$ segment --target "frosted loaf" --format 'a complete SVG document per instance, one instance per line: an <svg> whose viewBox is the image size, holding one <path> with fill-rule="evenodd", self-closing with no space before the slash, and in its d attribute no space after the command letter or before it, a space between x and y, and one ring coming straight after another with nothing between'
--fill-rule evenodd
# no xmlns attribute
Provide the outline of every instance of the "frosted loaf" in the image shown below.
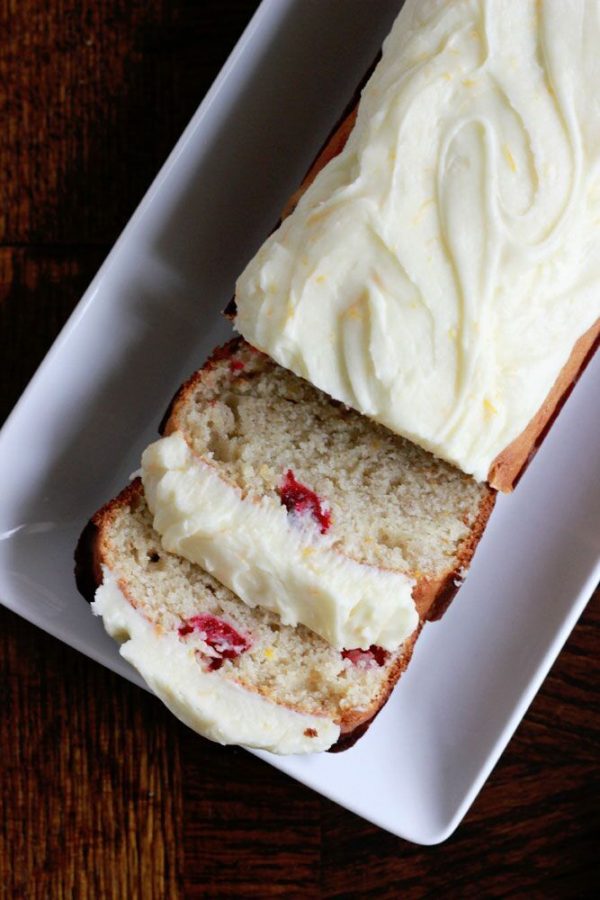
<svg viewBox="0 0 600 900"><path fill-rule="evenodd" d="M321 171L294 211L260 249L237 282L237 327L248 341L319 388L484 481L495 459L521 434L542 405L578 339L594 326L600 313L600 101L600 3L509 0L498 2L407 0L384 46L382 59L363 92L355 126L343 151Z"/></svg>

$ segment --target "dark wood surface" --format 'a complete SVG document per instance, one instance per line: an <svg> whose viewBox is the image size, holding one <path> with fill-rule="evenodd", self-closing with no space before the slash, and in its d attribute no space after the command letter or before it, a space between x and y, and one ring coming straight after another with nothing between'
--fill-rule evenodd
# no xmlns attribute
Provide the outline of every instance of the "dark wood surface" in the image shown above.
<svg viewBox="0 0 600 900"><path fill-rule="evenodd" d="M344 897L591 896L597 887L598 778L598 595L587 609L507 751L457 833L443 846L422 849L392 837L299 785L241 750L213 746L181 726L156 700L3 609L0 614L0 895L9 898L157 898L262 896ZM0 284L1 418L8 413L211 82L257 4L249 0L0 0Z"/></svg>

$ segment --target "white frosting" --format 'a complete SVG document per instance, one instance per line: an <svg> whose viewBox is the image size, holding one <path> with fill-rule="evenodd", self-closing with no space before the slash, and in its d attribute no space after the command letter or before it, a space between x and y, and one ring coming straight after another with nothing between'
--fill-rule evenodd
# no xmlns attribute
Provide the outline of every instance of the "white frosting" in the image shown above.
<svg viewBox="0 0 600 900"><path fill-rule="evenodd" d="M276 704L215 672L204 672L196 661L193 649L187 648L174 632L165 632L155 626L131 606L119 587L118 578L103 565L103 584L98 588L92 608L94 614L101 616L106 630L116 640L121 641L120 654L137 669L151 689L180 720L203 736L223 744L240 744L282 754L298 754L327 750L337 739L341 730L331 719L296 712ZM304 733L309 730L317 735L312 737Z"/></svg>
<svg viewBox="0 0 600 900"><path fill-rule="evenodd" d="M384 47L383 57L363 93L356 125L344 151L321 172L294 212L267 241L240 277L237 287L237 327L250 342L316 386L483 480L496 456L522 432L541 405L577 340L600 316L600 3L596 0L407 0Z"/></svg>
<svg viewBox="0 0 600 900"><path fill-rule="evenodd" d="M154 527L160 535L165 549L197 563L228 587L249 606L261 606L280 614L283 624L294 626L301 622L337 648L368 648L372 643L394 651L417 628L418 616L412 596L414 580L403 573L384 570L348 559L333 548L333 536L320 534L317 528L300 526L290 519L284 506L275 499L264 497L260 502L242 498L240 490L224 481L213 467L194 455L179 431L150 445L142 457L142 478L148 505L154 516Z"/></svg>

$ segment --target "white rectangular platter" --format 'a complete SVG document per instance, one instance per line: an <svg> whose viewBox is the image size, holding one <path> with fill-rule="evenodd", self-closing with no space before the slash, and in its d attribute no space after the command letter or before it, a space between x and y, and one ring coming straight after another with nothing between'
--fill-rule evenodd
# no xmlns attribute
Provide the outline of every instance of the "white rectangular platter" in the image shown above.
<svg viewBox="0 0 600 900"><path fill-rule="evenodd" d="M157 424L175 388L230 331L219 313L233 292L234 279L273 223L376 53L399 8L399 0L264 0L227 64L13 412L0 435L0 597L6 605L36 625L135 682L140 683L74 588L71 553L88 515L120 489L139 464L140 451L156 434ZM442 841L455 829L496 762L580 614L600 576L600 481L598 477L600 358L590 366L514 496L500 499L467 582L442 622L426 627L408 672L371 730L353 749L340 755L282 758L261 754L269 762L316 790L397 835L426 845Z"/></svg>

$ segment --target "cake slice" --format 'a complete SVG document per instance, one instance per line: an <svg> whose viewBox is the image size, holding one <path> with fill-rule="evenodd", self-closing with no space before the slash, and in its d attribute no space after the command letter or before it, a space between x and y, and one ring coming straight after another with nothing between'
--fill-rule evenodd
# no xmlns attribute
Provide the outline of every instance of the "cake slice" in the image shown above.
<svg viewBox="0 0 600 900"><path fill-rule="evenodd" d="M278 616L261 608L251 609L198 566L164 550L152 522L138 478L115 499L98 512L84 530L76 552L76 574L79 589L102 619L107 632L121 644L120 654L138 670L146 682L178 718L204 736L224 744L241 744L284 754L346 749L361 735L384 703L410 657L416 635L391 653L375 646L364 652L353 647L341 653L305 627L282 626Z"/></svg>
<svg viewBox="0 0 600 900"><path fill-rule="evenodd" d="M338 650L379 646L391 651L403 644L424 620L438 617L453 596L468 566L493 505L495 492L388 430L334 401L238 338L220 350L179 390L163 423L163 438L146 449L141 464L146 496L163 548L202 566L252 608L261 606L278 614L284 625L304 624Z"/></svg>

